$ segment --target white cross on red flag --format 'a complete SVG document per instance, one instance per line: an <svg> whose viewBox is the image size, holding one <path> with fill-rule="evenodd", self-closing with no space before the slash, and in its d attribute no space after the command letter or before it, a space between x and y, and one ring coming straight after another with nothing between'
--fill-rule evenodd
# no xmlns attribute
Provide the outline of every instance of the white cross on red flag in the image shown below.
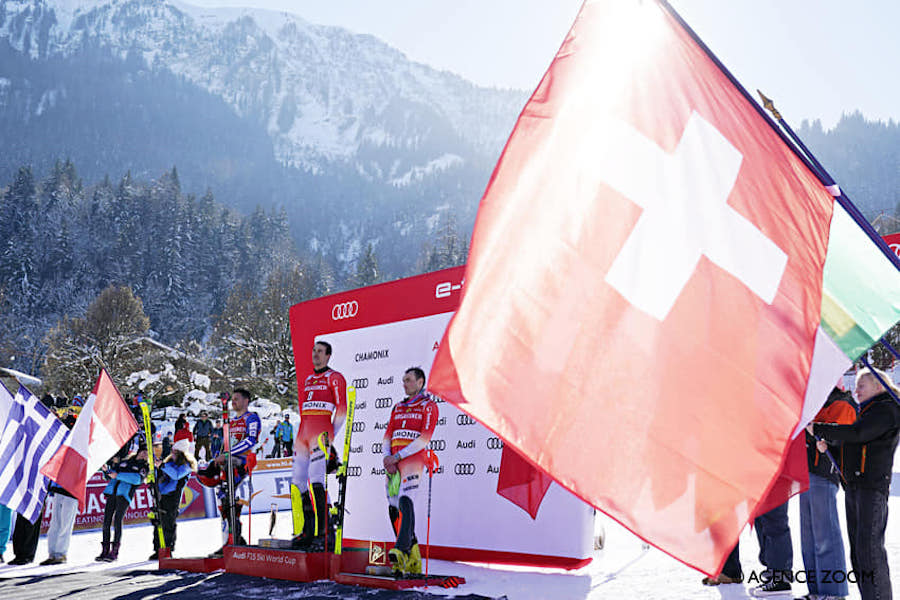
<svg viewBox="0 0 900 600"><path fill-rule="evenodd" d="M822 275L833 205L832 197L668 8L652 1L587 1L551 66L521 114L481 202L468 262L463 300L444 337L431 373L429 388L476 417L566 487L670 555L707 573L717 573L743 528L775 482L802 411L822 302Z"/></svg>

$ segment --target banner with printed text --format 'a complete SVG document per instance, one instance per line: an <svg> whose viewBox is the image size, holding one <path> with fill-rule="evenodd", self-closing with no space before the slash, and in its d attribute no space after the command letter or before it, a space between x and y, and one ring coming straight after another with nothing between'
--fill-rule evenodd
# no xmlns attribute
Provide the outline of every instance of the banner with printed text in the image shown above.
<svg viewBox="0 0 900 600"><path fill-rule="evenodd" d="M102 528L106 501L106 497L103 492L108 482L100 474L96 474L87 481L85 509L77 513L74 531L98 529ZM192 477L183 490L178 520L183 520L208 517L204 499L204 488ZM135 491L131 502L123 520L124 525L140 524L149 522L147 515L153 505L151 490L147 484L142 484ZM51 503L47 502L41 525L41 534L46 534L52 513Z"/></svg>

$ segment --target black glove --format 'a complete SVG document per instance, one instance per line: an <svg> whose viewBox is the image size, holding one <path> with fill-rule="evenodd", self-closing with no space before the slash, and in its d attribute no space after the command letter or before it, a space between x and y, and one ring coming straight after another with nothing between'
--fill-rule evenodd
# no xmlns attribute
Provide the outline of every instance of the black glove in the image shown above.
<svg viewBox="0 0 900 600"><path fill-rule="evenodd" d="M341 464L336 451L333 445L330 448L328 460L326 467L326 473L329 474L334 473L337 471Z"/></svg>

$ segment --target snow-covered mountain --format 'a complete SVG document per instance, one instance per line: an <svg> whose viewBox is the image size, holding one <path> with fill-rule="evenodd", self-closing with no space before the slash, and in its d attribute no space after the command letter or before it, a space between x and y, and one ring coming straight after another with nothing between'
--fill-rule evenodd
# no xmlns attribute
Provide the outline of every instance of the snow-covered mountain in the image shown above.
<svg viewBox="0 0 900 600"><path fill-rule="evenodd" d="M34 60L77 56L89 48L103 47L124 59L140 57L150 69L167 69L226 101L237 115L252 119L266 130L279 163L313 172L324 170L334 161L348 162L363 176L401 187L433 171L453 168L475 156L495 158L524 99L523 92L479 88L457 76L409 61L402 53L371 36L354 34L341 28L313 25L292 14L247 8L206 9L167 0L0 0L0 40ZM31 103L36 114L53 94L45 89L42 96Z"/></svg>
<svg viewBox="0 0 900 600"><path fill-rule="evenodd" d="M353 273L357 259L370 243L386 276L411 275L444 223L456 223L459 236L468 236L482 191L527 94L523 91L480 88L455 75L409 61L402 53L371 36L309 23L292 14L253 9L204 9L171 0L0 0L0 159L0 187L9 183L21 165L31 165L38 177L50 171L57 160L70 159L87 184L126 174L152 181L176 165L185 191L200 196L209 188L218 200L247 214L257 208L283 207L300 250L320 254L343 274Z"/></svg>

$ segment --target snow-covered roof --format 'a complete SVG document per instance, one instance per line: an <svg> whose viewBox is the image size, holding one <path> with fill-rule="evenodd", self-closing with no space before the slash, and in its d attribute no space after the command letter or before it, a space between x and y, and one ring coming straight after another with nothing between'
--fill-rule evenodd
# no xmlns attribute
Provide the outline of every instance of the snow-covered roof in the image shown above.
<svg viewBox="0 0 900 600"><path fill-rule="evenodd" d="M203 367L206 372L214 374L220 377L225 376L220 370L207 364L201 360L177 349L146 336L141 336L130 340L124 343L125 346L144 344L152 346L160 350L173 358L178 358L186 360L193 364ZM197 374L197 375L204 378L208 381L208 376ZM202 387L202 381L195 384ZM192 373L192 379L196 373ZM207 388L210 384L206 383Z"/></svg>
<svg viewBox="0 0 900 600"><path fill-rule="evenodd" d="M1 371L16 379L19 383L23 385L36 387L42 385L42 380L31 375L9 368L0 368Z"/></svg>
<svg viewBox="0 0 900 600"><path fill-rule="evenodd" d="M256 412L262 419L279 416L283 410L280 405L267 399L259 398L252 401L249 406L250 410Z"/></svg>

